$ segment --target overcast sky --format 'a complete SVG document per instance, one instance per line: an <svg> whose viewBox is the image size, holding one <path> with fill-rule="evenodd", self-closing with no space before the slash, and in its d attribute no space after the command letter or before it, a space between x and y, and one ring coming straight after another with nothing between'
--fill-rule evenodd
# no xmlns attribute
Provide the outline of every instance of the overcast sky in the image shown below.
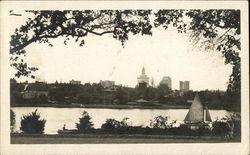
<svg viewBox="0 0 250 155"><path fill-rule="evenodd" d="M224 59L219 53L200 50L193 48L185 35L179 34L174 30L153 29L153 36L129 36L129 40L125 44L125 48L122 47L120 42L112 38L112 35L98 36L90 35L85 38L85 45L81 47L72 40L68 42L68 46L63 44L64 38L59 38L50 40L54 47L50 47L46 44L40 44L34 43L26 47L27 55L27 61L31 66L35 66L40 69L35 73L37 80L49 82L53 82L58 81L67 82L72 79L82 81L82 83L91 82L98 82L101 80L114 80L116 84L120 84L134 87L137 83L137 78L141 73L142 66L145 66L146 74L151 78L153 77L156 85L158 85L163 76L170 76L172 79L172 85L173 89L179 89L179 81L190 80L190 88L194 90L202 90L206 89L213 90L226 90L227 84L231 70L231 65L224 65ZM25 23L27 17L13 16L12 20L13 24L9 29L13 32L21 23ZM19 81L29 80L26 78L16 79Z"/></svg>

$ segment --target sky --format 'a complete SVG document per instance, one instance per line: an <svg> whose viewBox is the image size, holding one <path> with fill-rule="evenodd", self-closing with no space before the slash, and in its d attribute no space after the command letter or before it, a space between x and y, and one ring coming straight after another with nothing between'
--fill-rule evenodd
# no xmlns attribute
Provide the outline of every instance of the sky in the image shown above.
<svg viewBox="0 0 250 155"><path fill-rule="evenodd" d="M36 80L49 82L49 83L57 81L68 82L72 79L79 80L83 83L90 82L90 83L97 82L101 80L113 80L116 84L120 84L131 87L135 87L137 83L137 78L141 73L142 67L145 67L146 74L151 80L153 77L156 87L164 76L170 76L172 80L172 85L173 89L179 89L179 81L190 80L190 89L195 90L203 90L207 89L212 90L226 90L227 86L227 82L231 73L232 67L224 64L224 59L220 53L193 48L186 35L180 34L172 29L163 30L165 29L153 28L153 36L130 35L123 48L120 42L112 38L112 35L108 34L103 36L88 35L85 39L85 45L80 48L79 43L75 43L73 39L69 41L67 45L63 44L65 38L60 37L56 39L50 40L54 47L50 47L46 44L33 43L26 47L27 55L26 60L30 66L34 66L40 69L34 73ZM27 17L18 17L14 16L12 19L14 24L9 28L12 32L24 22ZM17 81L31 80L26 77L17 79ZM15 72L13 69L11 77Z"/></svg>

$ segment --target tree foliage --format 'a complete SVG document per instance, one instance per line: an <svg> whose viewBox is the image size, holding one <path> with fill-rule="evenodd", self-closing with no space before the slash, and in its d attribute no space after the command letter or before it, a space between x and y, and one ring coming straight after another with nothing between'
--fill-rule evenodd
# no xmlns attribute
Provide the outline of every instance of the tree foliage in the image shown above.
<svg viewBox="0 0 250 155"><path fill-rule="evenodd" d="M10 110L10 125L11 133L15 132L14 131L16 120L15 121L16 116L14 111L12 110Z"/></svg>
<svg viewBox="0 0 250 155"><path fill-rule="evenodd" d="M30 114L26 115L24 115L21 119L21 125L20 130L21 130L25 133L43 133L44 131L44 129L46 121L45 119L40 119L40 115L41 114L37 113L37 108L35 111Z"/></svg>
<svg viewBox="0 0 250 155"><path fill-rule="evenodd" d="M158 128L165 129L170 127L169 123L168 122L168 117L167 116L165 117L160 115L160 116L155 117L152 121L151 119L150 126L153 128Z"/></svg>
<svg viewBox="0 0 250 155"><path fill-rule="evenodd" d="M229 79L228 90L240 93L241 69L241 60L239 54L240 49L241 51L240 32L240 10L160 10L155 14L156 18L154 23L156 27L162 26L166 29L170 26L175 27L179 33L185 33L189 34L190 39L194 46L198 46L201 47L201 50L214 50L222 53L225 59L225 64L230 64L234 67Z"/></svg>
<svg viewBox="0 0 250 155"><path fill-rule="evenodd" d="M46 95L42 94L40 95L38 95L38 96L34 98L34 102L37 104L44 104L48 103L48 97Z"/></svg>
<svg viewBox="0 0 250 155"><path fill-rule="evenodd" d="M228 135L230 131L230 127L228 123L226 122L218 121L218 120L214 122L213 123L213 131L215 135L220 136L224 136Z"/></svg>
<svg viewBox="0 0 250 155"><path fill-rule="evenodd" d="M33 71L37 70L37 68L27 66L27 63L22 60L18 60L20 55L25 55L26 52L24 48L30 44L34 42L41 43L46 43L50 46L54 46L49 42L49 39L54 38L61 36L65 37L64 45L66 45L69 39L74 39L77 43L78 41L80 46L83 46L85 43L83 38L90 34L97 35L101 36L109 33L113 35L113 38L120 40L123 45L128 38L128 33L137 34L151 34L151 26L149 22L149 18L150 10L88 10L80 11L76 10L72 11L68 10L62 11L57 10L53 11L25 11L34 14L33 18L29 18L26 22L26 24L21 26L18 30L17 28L12 36L11 34L10 49L10 54L12 54L11 60L13 60L12 66L17 69L16 77L24 75L25 76L29 75Z"/></svg>
<svg viewBox="0 0 250 155"><path fill-rule="evenodd" d="M44 96L38 100L37 97L29 99L25 99L22 94L25 84L26 83L10 83L10 100L11 106L20 105L28 105L26 104L36 105L45 103L47 104L51 104L51 106L55 106L55 104L69 104L73 103L86 104L119 104L124 105L130 102L134 102L139 99L142 99L153 102L158 102L166 105L187 106L192 104L187 100L193 100L196 93L195 91L191 91L185 92L180 96L180 91L174 90L170 90L167 86L163 84L156 87L149 86L142 89L138 86L134 88L123 86L116 86L110 93L110 88L104 88L99 84L95 83L91 84L87 83L78 85L74 85L66 83L34 83L28 84L34 88L31 90L38 90L43 87L49 92L47 97ZM200 97L202 102L206 103L209 108L227 109L227 110L240 112L240 99L238 95L232 92L204 90L205 91L199 91ZM105 90L109 90L108 92Z"/></svg>
<svg viewBox="0 0 250 155"><path fill-rule="evenodd" d="M106 130L112 130L119 129L123 128L123 129L131 126L127 121L129 118L126 117L121 120L123 121L118 121L114 119L107 119L105 123L103 125L102 123L101 129Z"/></svg>
<svg viewBox="0 0 250 155"><path fill-rule="evenodd" d="M83 117L79 118L79 123L76 123L76 127L78 130L78 132L85 132L90 130L93 129L93 125L95 125L91 122L91 118L87 112L88 111L83 111L82 116Z"/></svg>
<svg viewBox="0 0 250 155"><path fill-rule="evenodd" d="M29 67L25 61L20 56L26 54L25 47L32 43L45 43L51 46L50 39L61 36L65 38L64 43L66 45L69 39L74 39L81 46L85 45L84 38L90 34L101 36L107 34L112 34L113 38L119 40L124 46L125 41L129 39L129 34L152 35L152 27L163 27L166 29L172 27L176 28L179 33L184 33L190 36L190 39L194 46L198 46L203 50L214 50L220 52L225 58L225 64L232 64L232 73L230 76L228 86L228 90L240 93L240 81L241 69L240 65L241 61L239 54L241 48L240 35L240 10L159 10L152 12L152 10L65 10L63 11L56 10L52 11L25 11L33 15L33 17L29 18L24 25L16 29L10 41L11 66L17 69L16 77L32 75L30 76L34 78L31 73L39 68L34 67ZM154 21L150 21L152 13L154 17Z"/></svg>

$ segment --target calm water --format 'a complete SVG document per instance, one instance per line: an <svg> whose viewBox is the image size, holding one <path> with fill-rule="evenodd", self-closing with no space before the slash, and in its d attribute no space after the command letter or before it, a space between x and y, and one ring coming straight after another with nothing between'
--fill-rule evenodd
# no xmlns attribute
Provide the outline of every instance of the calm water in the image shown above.
<svg viewBox="0 0 250 155"><path fill-rule="evenodd" d="M179 123L183 121L189 109L111 109L79 108L61 108L41 107L37 108L37 107L16 107L11 109L16 113L16 124L15 129L19 132L21 116L28 114L35 111L37 109L41 116L41 118L45 118L47 120L45 126L45 134L56 134L58 129L62 129L63 125L66 124L66 128L71 129L75 129L75 123L79 122L79 118L84 110L86 110L92 118L93 123L95 128L100 128L102 124L106 121L107 118L113 118L120 121L125 117L129 118L128 122L129 122L133 125L149 126L151 120L155 117L160 115L165 116L169 116L169 120L175 120ZM213 121L219 118L219 119L229 114L226 110L211 110L209 111Z"/></svg>

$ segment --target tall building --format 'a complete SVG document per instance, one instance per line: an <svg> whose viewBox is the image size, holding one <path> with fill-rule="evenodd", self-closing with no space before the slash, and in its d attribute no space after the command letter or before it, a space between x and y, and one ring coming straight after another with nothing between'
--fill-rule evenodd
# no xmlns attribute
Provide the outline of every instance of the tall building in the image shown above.
<svg viewBox="0 0 250 155"><path fill-rule="evenodd" d="M72 79L72 80L69 81L70 84L81 84L81 81L77 81Z"/></svg>
<svg viewBox="0 0 250 155"><path fill-rule="evenodd" d="M115 83L116 82L107 80L103 81L101 79L100 84L105 88L109 88L114 87Z"/></svg>
<svg viewBox="0 0 250 155"><path fill-rule="evenodd" d="M138 80L138 85L140 85L142 83L146 83L148 87L149 83L149 77L147 77L147 75L145 73L145 69L143 66L141 75L137 78Z"/></svg>
<svg viewBox="0 0 250 155"><path fill-rule="evenodd" d="M164 84L167 85L171 90L172 88L172 82L171 77L167 76L164 76L161 81L160 84L160 85Z"/></svg>
<svg viewBox="0 0 250 155"><path fill-rule="evenodd" d="M189 81L180 81L180 91L187 92L185 91L189 91L189 87L190 83Z"/></svg>

